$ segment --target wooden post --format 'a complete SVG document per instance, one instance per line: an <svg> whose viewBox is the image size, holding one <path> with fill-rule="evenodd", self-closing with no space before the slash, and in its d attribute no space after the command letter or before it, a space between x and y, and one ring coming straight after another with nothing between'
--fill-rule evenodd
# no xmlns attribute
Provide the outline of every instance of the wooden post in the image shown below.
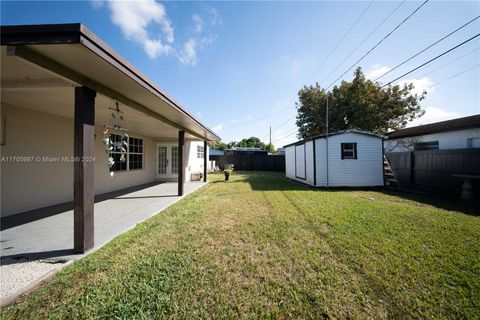
<svg viewBox="0 0 480 320"><path fill-rule="evenodd" d="M207 172L208 174L207 165L207 153L208 148L207 141L204 141L204 168L203 181L206 182L207 182Z"/></svg>
<svg viewBox="0 0 480 320"><path fill-rule="evenodd" d="M95 154L94 149L95 99L96 92L86 87L75 87L74 112L74 155L75 159L74 166L74 251L78 253L82 253L94 247L94 163L93 158Z"/></svg>
<svg viewBox="0 0 480 320"><path fill-rule="evenodd" d="M183 196L184 192L184 155L183 157L184 151L184 140L185 132L183 131L179 131L178 140L178 196Z"/></svg>

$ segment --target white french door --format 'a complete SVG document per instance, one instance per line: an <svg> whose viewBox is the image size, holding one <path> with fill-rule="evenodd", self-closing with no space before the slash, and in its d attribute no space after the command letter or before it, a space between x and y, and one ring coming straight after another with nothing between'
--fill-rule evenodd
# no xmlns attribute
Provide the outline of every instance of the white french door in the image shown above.
<svg viewBox="0 0 480 320"><path fill-rule="evenodd" d="M164 179L169 179L178 178L178 146L169 144L158 144L156 149L157 167L157 178Z"/></svg>

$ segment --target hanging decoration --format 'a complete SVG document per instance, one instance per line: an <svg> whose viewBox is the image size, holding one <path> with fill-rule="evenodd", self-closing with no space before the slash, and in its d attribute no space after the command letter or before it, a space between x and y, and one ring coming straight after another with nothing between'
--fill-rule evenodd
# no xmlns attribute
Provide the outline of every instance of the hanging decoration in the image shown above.
<svg viewBox="0 0 480 320"><path fill-rule="evenodd" d="M117 154L121 163L126 162L126 156L127 154L129 137L127 133L126 134L127 129L117 124L111 125L104 125L104 129L102 132L102 142L104 145L106 154L108 155L108 163L109 173L112 178L115 174L115 158ZM121 111L119 107L119 103L115 101L115 108L109 106L109 110L111 110L111 117L114 119L119 119L120 121L124 121L124 111ZM113 134L108 130L110 129L124 132L119 142L117 138L112 140ZM116 136L120 136L119 134L115 134Z"/></svg>

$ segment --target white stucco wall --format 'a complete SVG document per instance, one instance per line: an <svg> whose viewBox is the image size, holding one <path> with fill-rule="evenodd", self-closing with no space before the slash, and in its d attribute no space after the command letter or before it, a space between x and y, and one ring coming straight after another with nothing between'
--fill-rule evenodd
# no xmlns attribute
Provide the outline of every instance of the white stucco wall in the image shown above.
<svg viewBox="0 0 480 320"><path fill-rule="evenodd" d="M480 128L473 128L471 129L461 130L418 136L410 138L393 139L385 140L385 148L386 152L398 152L413 151L413 142L420 142L439 141L439 149L461 149L468 148L468 138L476 138L480 139ZM405 144L411 146L404 146Z"/></svg>
<svg viewBox="0 0 480 320"><path fill-rule="evenodd" d="M6 116L6 144L0 147L1 156L5 159L1 163L1 217L73 200L73 163L64 161L55 162L39 161L34 160L29 162L13 162L5 161L6 157L18 156L25 157L47 157L52 158L73 156L73 120L27 109L12 106L2 105L2 116ZM107 156L102 141L102 128L98 126L95 130L95 195L117 190L132 186L150 182L156 179L155 156L155 142L150 138L129 133L131 137L144 139L144 169L119 172L110 177L107 161Z"/></svg>
<svg viewBox="0 0 480 320"><path fill-rule="evenodd" d="M185 174L185 181L191 181L191 174L194 173L201 172L203 175L204 159L202 158L197 158L197 146L203 146L204 142L202 141L186 141L185 146L185 153L186 157L185 159L186 163ZM207 151L205 149L207 160L209 156L209 149L207 145Z"/></svg>

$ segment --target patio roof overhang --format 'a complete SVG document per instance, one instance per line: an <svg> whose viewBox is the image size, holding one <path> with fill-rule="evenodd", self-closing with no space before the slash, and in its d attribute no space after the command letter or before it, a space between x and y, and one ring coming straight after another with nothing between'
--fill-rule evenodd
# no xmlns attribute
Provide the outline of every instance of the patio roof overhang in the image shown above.
<svg viewBox="0 0 480 320"><path fill-rule="evenodd" d="M129 131L159 139L177 139L179 130L184 131L187 139L213 141L221 140L214 132L201 123L183 107L166 94L146 77L81 24L61 24L57 25L7 26L1 27L1 72L2 102L18 106L28 106L37 110L73 119L73 108L65 107L73 104L73 88L81 86L89 87L97 92L96 124L109 124L109 108L117 101L127 113Z"/></svg>

